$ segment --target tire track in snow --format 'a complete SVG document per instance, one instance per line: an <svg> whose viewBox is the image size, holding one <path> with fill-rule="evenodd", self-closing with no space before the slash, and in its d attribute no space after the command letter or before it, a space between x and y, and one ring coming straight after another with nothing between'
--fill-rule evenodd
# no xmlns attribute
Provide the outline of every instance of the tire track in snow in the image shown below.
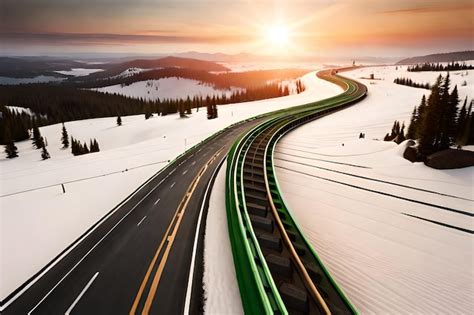
<svg viewBox="0 0 474 315"><path fill-rule="evenodd" d="M474 201L474 200L467 198L451 195L439 192L408 185L402 184L374 178L364 176L345 172L331 169L319 166L309 164L301 162L298 162L282 158L274 157L276 159L287 162L301 165L319 169L340 174L354 177L371 181L373 181L405 188L411 189L428 193L435 194L447 197L468 201ZM369 168L370 167L356 166L355 167ZM286 155L295 156L291 154L281 153ZM344 164L346 163L341 163L333 162L339 164ZM306 157L300 157L302 158L311 159ZM346 165L354 166L350 164Z"/></svg>
<svg viewBox="0 0 474 315"><path fill-rule="evenodd" d="M410 202L416 203L440 209L446 211L448 211L471 217L474 217L474 214L469 212L439 205L426 202L404 197L399 196L392 194L371 189L339 181L319 176L299 171L294 170L286 167L280 166L275 167L283 169L293 172L312 177L327 181L338 184L343 185L357 189L366 191L398 199L404 200Z"/></svg>

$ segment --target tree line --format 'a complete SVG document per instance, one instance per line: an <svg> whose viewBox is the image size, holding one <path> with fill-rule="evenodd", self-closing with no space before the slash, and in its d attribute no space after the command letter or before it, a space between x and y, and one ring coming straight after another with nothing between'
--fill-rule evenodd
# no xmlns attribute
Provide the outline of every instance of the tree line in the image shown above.
<svg viewBox="0 0 474 315"><path fill-rule="evenodd" d="M71 152L74 156L97 152L100 151L99 145L96 139L90 139L90 143L88 148L86 142L82 143L71 136L71 140L69 143L69 136L66 128L63 122L62 126L61 135L62 149L67 149L71 145ZM46 147L48 146L47 139L42 136L38 126L34 124L32 129L28 131L28 139L31 139L33 148L41 150L41 156L42 160L50 159L50 155ZM7 158L11 159L19 156L18 148L16 146L10 134L10 129L5 129L4 140L5 140L4 149Z"/></svg>
<svg viewBox="0 0 474 315"><path fill-rule="evenodd" d="M470 70L474 69L474 65L469 65L464 62L463 63L455 62L454 61L446 65L444 65L440 63L430 63L418 64L410 66L407 67L407 71L411 72L432 71L451 71L466 70Z"/></svg>
<svg viewBox="0 0 474 315"><path fill-rule="evenodd" d="M424 83L426 84L414 82L412 79L408 78L403 78L403 77L401 78L396 78L394 81L395 84L403 85L417 88L430 89L431 89L431 87L429 83Z"/></svg>
<svg viewBox="0 0 474 315"><path fill-rule="evenodd" d="M214 87L217 89L229 89L233 87L237 87L247 89L252 89L265 86L269 82L277 80L294 79L300 77L309 71L301 69L283 69L261 70L238 72L234 72L214 73L203 70L190 69L184 68L164 68L145 71L138 73L128 77L111 77L99 79L82 78L75 78L83 81L62 82L61 85L83 88L97 88L115 85L129 85L135 82L175 77L194 80Z"/></svg>
<svg viewBox="0 0 474 315"><path fill-rule="evenodd" d="M70 121L94 118L134 115L143 114L148 118L152 112L164 115L178 113L183 106L189 114L192 107L196 108L233 103L237 103L285 96L290 94L288 87L282 87L276 82L265 86L234 91L230 94L226 93L219 95L181 99L147 100L141 98L137 99L120 95L104 93L65 86L42 84L35 84L0 86L0 104L6 105L0 107L2 114L0 121L0 144L5 144L4 134L6 129L10 129L10 137L15 141L26 140L29 136L28 131L34 125L41 126ZM28 108L37 115L32 116L28 114L11 111L5 106L18 106Z"/></svg>
<svg viewBox="0 0 474 315"><path fill-rule="evenodd" d="M474 144L473 100L470 103L466 97L460 109L458 107L460 102L457 86L455 86L450 93L451 80L448 73L446 77L439 76L431 88L431 92L427 99L424 95L419 105L414 108L406 134L404 132L404 126L397 121L393 125L391 133L385 136L385 140L390 141L395 140L398 144L405 139L418 139L418 146L417 150L421 157L425 157L433 153L447 149L454 145L462 146Z"/></svg>

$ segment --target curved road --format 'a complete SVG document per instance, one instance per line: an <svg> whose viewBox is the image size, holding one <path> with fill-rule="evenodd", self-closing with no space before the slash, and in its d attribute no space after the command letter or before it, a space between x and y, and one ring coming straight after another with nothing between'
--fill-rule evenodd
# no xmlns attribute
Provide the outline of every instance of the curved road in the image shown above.
<svg viewBox="0 0 474 315"><path fill-rule="evenodd" d="M171 164L140 189L100 224L73 249L33 283L16 291L2 302L5 309L1 314L143 314L181 314L184 310L197 223L202 206L208 182L212 179L212 175L226 156L230 146L240 134L262 121L258 119L235 126L224 131L213 139L194 148ZM199 275L202 257L198 251L195 282L199 284L193 288L192 311L199 311L201 300L201 279ZM198 243L202 253L202 232Z"/></svg>
<svg viewBox="0 0 474 315"><path fill-rule="evenodd" d="M206 192L212 183L213 176L237 137L270 116L244 122L224 130L212 139L197 146L182 156L158 173L118 207L113 210L34 277L5 299L0 306L3 314L182 314L187 305L192 312L200 312L202 299L202 262L203 228L197 233L199 219L202 211L206 211L209 196ZM197 234L197 257L193 254ZM195 270L195 276L190 278L190 269Z"/></svg>

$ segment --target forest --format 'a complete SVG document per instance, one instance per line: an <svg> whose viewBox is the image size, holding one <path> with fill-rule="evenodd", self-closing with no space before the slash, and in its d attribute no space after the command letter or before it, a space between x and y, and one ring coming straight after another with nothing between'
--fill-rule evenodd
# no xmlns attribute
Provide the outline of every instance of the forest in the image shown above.
<svg viewBox="0 0 474 315"><path fill-rule="evenodd" d="M408 66L407 71L411 72L432 71L453 71L466 70L470 70L474 69L474 65L469 65L464 62L462 63L456 62L452 61L454 62L449 63L446 65L444 65L440 63L430 63L418 64L410 66Z"/></svg>
<svg viewBox="0 0 474 315"><path fill-rule="evenodd" d="M189 79L199 81L205 84L211 85L217 89L228 89L232 87L245 88L245 89L263 87L270 81L290 79L294 79L300 77L308 72L307 70L297 69L260 70L244 72L232 72L214 73L203 70L183 68L166 68L144 71L128 77L110 77L102 79L93 79L86 77L82 79L78 78L75 82L68 81L61 84L71 86L82 88L97 88L120 84L123 85L129 85L135 82L174 77Z"/></svg>
<svg viewBox="0 0 474 315"><path fill-rule="evenodd" d="M430 89L431 87L429 83L418 83L409 78L396 78L394 81L395 84L403 85L417 88Z"/></svg>
<svg viewBox="0 0 474 315"><path fill-rule="evenodd" d="M414 139L418 140L418 153L423 158L433 153L447 149L455 145L459 146L470 145L474 144L473 101L468 102L467 96L463 101L463 105L459 108L460 101L456 85L450 93L451 83L449 74L444 78L440 75L437 79L436 83L431 87L431 92L427 99L424 95L419 106L415 106L406 133L404 124L401 124L397 121L394 122L391 132L386 134L384 141L393 141L400 143L407 139Z"/></svg>
<svg viewBox="0 0 474 315"><path fill-rule="evenodd" d="M284 96L291 94L287 86L282 87L277 82L263 86L234 92L228 96L224 93L213 97L198 97L182 99L169 99L149 101L141 98L137 99L120 95L104 93L61 85L39 84L28 84L22 85L0 86L0 105L0 111L3 117L0 121L0 144L5 144L5 130L9 129L10 136L14 142L28 139L28 132L35 124L41 126L69 121L95 118L156 113L163 116L180 112L184 108L189 114L191 109L225 104L258 100ZM33 118L28 114L10 110L5 106L15 106L28 108L36 114ZM298 81L298 92L303 92L304 86Z"/></svg>

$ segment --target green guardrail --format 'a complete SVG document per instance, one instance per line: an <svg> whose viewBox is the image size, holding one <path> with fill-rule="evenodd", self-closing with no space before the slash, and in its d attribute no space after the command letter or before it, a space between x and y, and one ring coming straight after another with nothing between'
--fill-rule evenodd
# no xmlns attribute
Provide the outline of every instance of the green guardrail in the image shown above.
<svg viewBox="0 0 474 315"><path fill-rule="evenodd" d="M325 267L295 221L281 194L273 169L273 153L275 144L285 133L294 128L295 123L302 119L306 121L313 119L310 115L316 116L343 108L365 96L366 90L364 85L365 92L354 95L359 92L357 82L338 76L329 81L341 85L346 85L346 90L339 95L320 101L297 106L254 117L254 119L270 116L268 120L256 126L236 140L228 154L227 163L226 190L226 205L229 233L236 272L243 307L246 314L271 314L276 313L287 314L288 312L279 294L262 253L252 227L246 206L244 193L237 186L243 187L242 169L245 154L242 154L256 136L265 129L277 123L281 123L280 132L274 135L269 143L269 164L266 171L270 176L271 194L278 207L279 212L287 222L292 224L294 230L311 250L311 253L326 276L329 282L337 292L347 307L352 313L356 313L355 309L338 286ZM299 125L304 122L300 121Z"/></svg>

